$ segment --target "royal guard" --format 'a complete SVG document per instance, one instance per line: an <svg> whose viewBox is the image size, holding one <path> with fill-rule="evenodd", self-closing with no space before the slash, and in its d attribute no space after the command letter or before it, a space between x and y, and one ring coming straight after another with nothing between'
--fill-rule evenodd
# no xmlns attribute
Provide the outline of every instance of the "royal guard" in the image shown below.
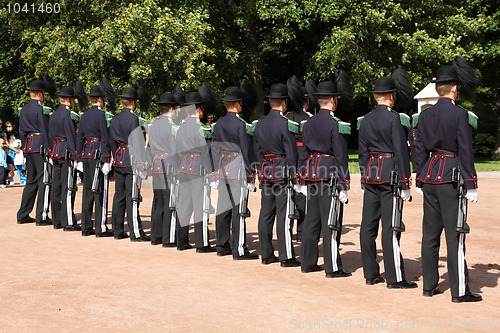
<svg viewBox="0 0 500 333"><path fill-rule="evenodd" d="M350 272L343 269L339 248L342 228L343 206L347 202L350 179L348 167L347 138L351 132L350 124L342 121L334 115L339 106L339 95L346 110L352 105L353 91L350 85L348 75L343 71L337 70L332 80L319 83L314 93L320 108L317 114L307 121L303 128L303 148L300 165L301 176L307 185L307 212L304 224L302 244L302 263L301 272L306 273L324 270L327 278L334 278L351 276ZM323 246L324 266L319 266L317 262L319 253L317 244L322 233L323 239Z"/></svg>
<svg viewBox="0 0 500 333"><path fill-rule="evenodd" d="M51 158L53 162L53 180L51 192L52 217L55 228L62 226L64 231L81 231L80 227L76 222L73 210L73 196L76 189L76 181L75 164L77 154L76 149L76 137L75 126L71 116L71 112L77 97L80 108L86 107L88 100L81 81L77 80L73 86L63 86L58 94L60 106L54 111L49 120L49 135L51 143Z"/></svg>
<svg viewBox="0 0 500 333"><path fill-rule="evenodd" d="M222 99L227 110L226 115L217 121L213 129L212 157L215 163L218 180L218 195L216 225L216 234L217 252L218 256L233 255L233 260L246 260L259 259L258 255L248 250L246 240L246 218L249 214L247 205L249 191L255 191L253 163L254 159L252 138L248 133L251 126L239 116L243 109L250 111L257 105L257 93L247 80L241 80L239 88L235 86L227 88ZM232 247L229 241L231 236L232 229Z"/></svg>
<svg viewBox="0 0 500 333"><path fill-rule="evenodd" d="M197 254L217 251L209 243L208 215L210 211L210 183L207 177L214 172L210 157L210 141L213 129L201 123L205 111L210 112L215 109L216 101L214 96L206 84L202 83L197 92L188 93L183 107L183 112L187 117L177 131L176 140L176 157L177 178L179 182L177 211L179 220L177 231L177 249L181 251L192 248L189 242L189 226L192 214L194 214L195 244Z"/></svg>
<svg viewBox="0 0 500 333"><path fill-rule="evenodd" d="M146 88L141 81L137 80L133 87L124 88L119 96L123 109L111 121L109 130L111 152L114 157L113 168L115 176L115 191L112 209L112 223L115 239L129 238L124 229L125 210L127 214L127 222L130 232L130 241L136 242L150 241L150 237L144 233L139 213L139 204L141 200L140 189L141 180L147 177L145 150L145 141L142 128L140 126L138 117L134 113L138 105L136 101L141 100L140 109L144 112L149 108L150 99Z"/></svg>
<svg viewBox="0 0 500 333"><path fill-rule="evenodd" d="M469 278L465 255L465 236L470 230L466 222L467 214L467 201L477 203L477 176L474 164L472 137L472 129L477 126L476 116L455 104L459 94L464 99L471 99L474 95L477 85L477 78L473 68L461 57L457 55L452 66L443 66L438 69L436 78L434 80L439 99L435 105L421 112L415 127L417 190L423 197L424 205L422 247L423 287L423 295L429 297L440 293L438 286L439 278L438 265L441 234L444 229L446 235L448 276L453 303L482 301L481 295L472 293L469 288Z"/></svg>
<svg viewBox="0 0 500 333"><path fill-rule="evenodd" d="M113 233L107 226L108 189L109 183L108 175L110 171L110 160L109 133L104 108L107 101L111 110L115 110L115 91L107 79L103 78L99 81L99 85L95 85L90 88L89 96L92 107L83 113L80 120L77 136L77 152L79 161L76 168L83 173L82 218L81 227L83 236L96 235L96 237L112 237ZM95 229L91 218L94 211L95 215Z"/></svg>
<svg viewBox="0 0 500 333"><path fill-rule="evenodd" d="M313 115L307 111L309 109L310 99L315 99L315 97L309 94L305 87L303 87L297 77L294 75L287 80L287 86L290 99L290 102L287 106L287 112L284 116L300 125L300 130L295 135L297 147L297 155L300 159L302 155L302 148L303 144L302 137L302 130L304 125L307 121ZM306 204L307 186L302 186L300 192L295 193L295 203L298 214L297 225L297 240L301 242L302 236L302 229L306 211L305 210Z"/></svg>
<svg viewBox="0 0 500 333"><path fill-rule="evenodd" d="M20 110L19 119L19 132L23 149L23 153L26 159L26 166L27 180L23 191L20 208L17 213L17 223L21 224L35 222L39 225L48 225L53 224L47 214L49 201L49 190L43 181L44 158L48 167L48 154L50 147L48 126L49 118L45 114L43 104L46 99L46 92L53 96L56 90L55 83L47 74L43 74L41 79L33 80L28 89L31 100ZM33 210L35 199L37 199L36 212L36 218L29 217L29 213ZM50 109L46 108L49 114Z"/></svg>
<svg viewBox="0 0 500 333"><path fill-rule="evenodd" d="M153 201L151 223L151 244L156 245L163 244L164 247L169 247L176 246L176 217L172 215L171 202L171 195L175 196L174 163L173 156L175 152L175 136L178 126L172 121L175 119L177 107L180 102L170 93L164 93L156 103L161 114L151 125L149 129L149 145L152 157L151 172L153 179ZM171 189L174 189L173 193L171 193Z"/></svg>
<svg viewBox="0 0 500 333"><path fill-rule="evenodd" d="M376 80L374 88L371 92L378 105L374 110L359 120L359 163L361 171L361 182L364 193L362 218L360 234L361 248L364 275L367 285L372 285L386 281L388 289L400 289L417 288L417 283L406 281L403 258L400 251L400 241L401 233L404 229L401 219L403 201L408 201L411 197L410 193L411 177L407 140L405 128L409 128L410 122L408 114L393 111L395 107L400 111L407 109L413 97L411 80L406 72L400 65L393 70L391 77L383 77ZM377 253L375 241L378 234L379 219L382 223L382 243L385 273L385 281L379 271L379 266L376 259Z"/></svg>
<svg viewBox="0 0 500 333"><path fill-rule="evenodd" d="M296 259L292 241L292 219L295 215L295 209L292 199L292 192L300 190L300 185L297 184L297 147L294 133L298 133L299 125L283 116L287 109L288 90L286 84L276 83L271 86L270 93L266 96L269 100L271 109L267 115L259 120L255 127L254 134L254 148L259 174L261 190L261 207L258 224L259 236L263 264L269 264L280 261L282 267L300 267L300 262ZM277 232L279 259L274 254L274 249L272 242L275 219L277 219Z"/></svg>

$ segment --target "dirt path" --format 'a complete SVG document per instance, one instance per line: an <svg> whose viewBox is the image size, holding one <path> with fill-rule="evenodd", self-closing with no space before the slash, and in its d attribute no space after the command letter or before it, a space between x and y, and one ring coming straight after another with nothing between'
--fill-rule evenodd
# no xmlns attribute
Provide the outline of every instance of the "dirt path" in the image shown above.
<svg viewBox="0 0 500 333"><path fill-rule="evenodd" d="M419 288L411 290L388 290L384 284L366 287L363 276L359 244L359 229L362 202L358 176L354 175L349 204L345 207L344 229L341 251L345 268L354 272L352 278L326 279L323 272L302 274L299 268L281 268L279 264L261 265L259 261L233 261L231 257L218 257L214 254L198 254L193 250L180 252L175 249L109 238L82 237L79 232L65 232L47 227L38 227L33 224L16 225L16 215L23 187L0 189L3 202L0 223L0 332L51 331L119 331L192 332L319 331L401 331L454 332L500 330L500 291L497 287L500 274L500 247L500 217L499 178L480 178L479 203L470 206L469 221L472 231L467 240L467 255L472 291L482 293L484 301L470 304L452 304L447 280L444 239L441 251L440 288L446 292L431 298L422 297L420 250L422 207L422 199L414 192L414 202L405 206L404 219L407 229L402 238L401 246L408 278L419 283ZM247 226L249 247L258 251L257 222L261 193L252 193L250 203L252 214ZM147 233L149 228L152 191L144 190L141 214ZM81 192L77 193L76 214L81 212ZM210 224L212 244L214 237L214 216ZM300 244L295 244L296 253L300 254Z"/></svg>

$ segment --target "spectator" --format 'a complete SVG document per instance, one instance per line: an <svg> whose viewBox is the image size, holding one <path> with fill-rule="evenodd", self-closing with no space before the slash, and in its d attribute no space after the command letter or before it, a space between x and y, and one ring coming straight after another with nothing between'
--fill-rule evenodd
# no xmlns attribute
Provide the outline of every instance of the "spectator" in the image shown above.
<svg viewBox="0 0 500 333"><path fill-rule="evenodd" d="M207 120L206 125L210 127L211 127L214 122L215 122L215 118L213 114L208 114L207 116Z"/></svg>
<svg viewBox="0 0 500 333"><path fill-rule="evenodd" d="M17 170L19 176L20 182L21 185L25 185L26 181L26 177L23 170L24 158L24 156L22 150L22 145L21 141L22 140L16 139L12 145L15 152L14 163L14 165Z"/></svg>
<svg viewBox="0 0 500 333"><path fill-rule="evenodd" d="M10 121L6 121L8 122L5 122L5 131L3 135L6 144L8 145L9 149L8 156L13 160L14 160L16 153L17 153L13 146L14 141L18 139L18 135L13 131L13 125ZM14 183L14 179L12 178L8 180L8 184L10 183Z"/></svg>

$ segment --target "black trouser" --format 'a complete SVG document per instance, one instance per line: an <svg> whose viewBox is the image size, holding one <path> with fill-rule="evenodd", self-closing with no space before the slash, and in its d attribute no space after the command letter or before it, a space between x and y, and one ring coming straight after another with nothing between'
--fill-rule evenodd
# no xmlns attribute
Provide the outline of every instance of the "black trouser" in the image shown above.
<svg viewBox="0 0 500 333"><path fill-rule="evenodd" d="M261 208L258 223L258 230L261 249L262 259L267 259L274 255L274 249L272 244L273 228L276 217L277 221L276 227L278 244L279 257L280 261L295 258L294 248L292 242L292 221L288 218L287 203L286 186L284 182L268 183L263 182L261 186ZM293 206L288 208L292 210Z"/></svg>
<svg viewBox="0 0 500 333"><path fill-rule="evenodd" d="M62 158L60 159L53 160L53 177L51 193L52 219L54 225L62 225L63 227L76 225L76 221L74 220L73 205L73 193L68 188L68 171L69 161L66 159Z"/></svg>
<svg viewBox="0 0 500 333"><path fill-rule="evenodd" d="M364 277L371 280L379 275L379 266L376 260L377 253L375 241L378 233L379 222L380 218L382 222L382 243L386 283L395 283L406 279L405 278L403 258L400 252L400 239L401 233L392 230L392 221L393 195L389 184L382 184L378 185L368 184L364 184L364 193L362 219L360 234L360 240Z"/></svg>
<svg viewBox="0 0 500 333"><path fill-rule="evenodd" d="M424 200L423 232L422 243L423 289L431 290L437 287L439 279L438 267L440 240L443 227L445 231L447 250L447 264L449 281L452 297L459 297L465 295L469 290L468 283L469 279L467 265L465 259L465 234L456 231L458 207L457 189L451 184L423 184Z"/></svg>
<svg viewBox="0 0 500 333"><path fill-rule="evenodd" d="M145 235L139 213L139 202L133 201L132 196L133 175L131 167L114 167L115 181L115 192L113 200L112 213L112 224L115 237L116 236L124 232L124 228L125 210L127 213L127 222L129 229L131 239L138 238Z"/></svg>
<svg viewBox="0 0 500 333"><path fill-rule="evenodd" d="M83 231L89 231L93 228L92 217L94 210L94 203L95 205L95 232L98 234L105 233L108 229L106 225L107 221L108 191L108 187L109 183L108 176L99 171L99 193L94 193L92 190L92 186L96 164L97 164L97 160L93 159L83 159L83 175L82 220L81 226Z"/></svg>
<svg viewBox="0 0 500 333"><path fill-rule="evenodd" d="M153 192L154 194L152 206L151 229L151 241L161 241L165 244L174 243L176 242L175 232L176 228L176 222L175 217L172 224L172 212L169 207L170 195L170 189L166 179L167 175L165 174L153 174Z"/></svg>
<svg viewBox="0 0 500 333"><path fill-rule="evenodd" d="M335 231L329 228L328 224L331 201L331 190L328 184L320 181L321 182L308 182L307 213L304 224L302 236L302 268L306 270L317 264L319 254L318 247L318 243L321 233L323 238L323 251L325 272L330 273L338 271L343 269L339 249L340 243L341 231ZM341 227L342 226L343 214L343 205L341 203L339 217Z"/></svg>
<svg viewBox="0 0 500 333"><path fill-rule="evenodd" d="M216 235L217 251L220 252L231 248L229 241L231 235L230 230L232 225L232 250L234 256L242 256L249 252L246 243L246 225L245 218L240 216L239 213L241 190L241 185L239 180L221 179L218 190L217 214L216 219Z"/></svg>
<svg viewBox="0 0 500 333"><path fill-rule="evenodd" d="M306 196L300 193L295 193L295 202L296 208L299 214L299 218L297 221L297 239L299 240L302 238L303 226L305 220L306 212Z"/></svg>
<svg viewBox="0 0 500 333"><path fill-rule="evenodd" d="M29 214L32 210L38 193L38 196L36 210L36 221L39 222L43 220L42 215L44 204L45 204L44 199L48 199L45 195L45 186L42 181L43 171L43 157L38 153L25 153L26 161L26 171L27 177L26 184L23 190L22 198L20 207L17 213L17 220L21 220L27 218Z"/></svg>
<svg viewBox="0 0 500 333"><path fill-rule="evenodd" d="M201 176L193 175L179 174L178 206L177 211L178 216L177 235L177 244L179 247L189 243L189 225L193 212L194 214L195 238L195 246L198 248L209 246L208 225L208 221L203 219L203 181Z"/></svg>

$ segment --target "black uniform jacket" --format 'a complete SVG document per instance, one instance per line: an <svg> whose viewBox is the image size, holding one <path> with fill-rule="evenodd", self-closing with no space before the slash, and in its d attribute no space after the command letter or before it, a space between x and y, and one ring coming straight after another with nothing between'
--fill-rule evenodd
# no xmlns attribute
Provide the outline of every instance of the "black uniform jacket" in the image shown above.
<svg viewBox="0 0 500 333"><path fill-rule="evenodd" d="M131 167L130 150L128 146L129 135L137 128L139 127L139 121L137 116L133 112L133 111L127 108L123 108L121 112L115 116L111 120L109 132L110 134L110 145L111 151L114 155L113 167ZM137 161L138 164L143 165L143 161Z"/></svg>
<svg viewBox="0 0 500 333"><path fill-rule="evenodd" d="M48 118L43 113L43 108L39 102L39 101L33 99L20 110L19 127L20 137L24 153L40 153L40 146L43 145L48 151L50 147L48 127Z"/></svg>
<svg viewBox="0 0 500 333"><path fill-rule="evenodd" d="M279 110L271 109L269 114L259 120L255 128L254 135L254 149L261 182L272 182L281 181L285 180L284 167L288 165L290 172L290 176L295 184L296 182L297 152L295 135L288 130L288 121Z"/></svg>
<svg viewBox="0 0 500 333"><path fill-rule="evenodd" d="M368 184L379 184L390 183L391 176L391 172L394 168L398 174L402 189L410 189L411 177L407 139L399 114L392 111L387 105L378 105L375 109L364 117L360 125L359 132L359 162L361 174L361 182Z"/></svg>
<svg viewBox="0 0 500 333"><path fill-rule="evenodd" d="M202 165L208 175L212 170L210 159L209 144L203 135L200 121L195 117L187 117L182 125L178 129L175 141L176 143L176 152L175 156L178 174L200 175Z"/></svg>
<svg viewBox="0 0 500 333"><path fill-rule="evenodd" d="M109 144L109 135L105 113L102 109L94 105L91 108L84 112L80 119L77 136L77 152L79 159L82 158L91 159L95 158L96 151L100 148L101 150L101 161L105 163L109 162L110 158L109 151L110 151Z"/></svg>
<svg viewBox="0 0 500 333"><path fill-rule="evenodd" d="M331 110L320 109L318 113L307 121L304 126L302 131L303 145L300 167L302 179L306 181L325 181L329 180L331 172L337 171L339 186L344 190L349 189L350 176L348 166L347 140L346 135L340 133L338 120L334 118Z"/></svg>
<svg viewBox="0 0 500 333"><path fill-rule="evenodd" d="M468 122L469 117L467 111L455 105L451 99L447 98L440 98L435 105L421 112L415 131L416 137L416 143L415 160L417 176L417 186L422 188L422 183L436 184L449 183L452 181L452 169L457 166L460 168L467 189L472 189L477 188L477 175L474 166L474 161L472 141L472 129Z"/></svg>
<svg viewBox="0 0 500 333"><path fill-rule="evenodd" d="M226 112L228 113L214 124L212 148L212 154L216 169L219 178L234 179L238 179L240 170L245 166L245 174L246 178L249 183L254 181L252 166L254 159L252 137L247 133L246 129L247 125L235 112Z"/></svg>
<svg viewBox="0 0 500 333"><path fill-rule="evenodd" d="M149 127L149 143L152 157L151 174L166 174L168 164L174 165L172 158L175 151L175 138L171 119L167 115L162 115Z"/></svg>
<svg viewBox="0 0 500 333"><path fill-rule="evenodd" d="M71 111L69 107L61 104L53 113L50 117L49 122L49 137L52 144L51 147L51 156L52 160L64 158L67 150L70 153L72 161L76 159L76 136L75 127L70 114Z"/></svg>

